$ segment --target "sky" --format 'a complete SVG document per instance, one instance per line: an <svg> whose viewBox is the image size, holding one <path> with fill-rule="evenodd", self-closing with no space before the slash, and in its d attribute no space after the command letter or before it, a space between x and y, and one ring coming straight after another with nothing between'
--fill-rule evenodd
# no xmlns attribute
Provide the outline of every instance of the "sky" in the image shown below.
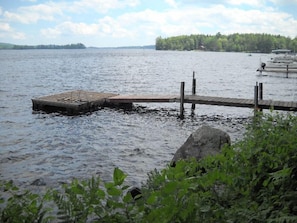
<svg viewBox="0 0 297 223"><path fill-rule="evenodd" d="M165 38L180 35L203 34L214 35L219 32L226 35L236 33L265 33L285 36L293 38L297 37L297 0L58 0L0 0L0 42L24 45L30 45L51 44L62 45L74 43L82 43L87 46L102 47L137 46L154 45L157 37Z"/></svg>

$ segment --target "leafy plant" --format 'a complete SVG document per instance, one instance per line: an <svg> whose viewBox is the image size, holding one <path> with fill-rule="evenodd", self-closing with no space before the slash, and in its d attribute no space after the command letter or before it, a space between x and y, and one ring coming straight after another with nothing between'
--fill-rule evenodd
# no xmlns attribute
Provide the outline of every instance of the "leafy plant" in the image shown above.
<svg viewBox="0 0 297 223"><path fill-rule="evenodd" d="M113 182L106 182L108 183L101 182L100 178L92 178L89 180L85 180L81 181L75 180L69 185L63 185L64 192L56 191L58 190L53 191L53 198L59 208L58 217L61 222L86 222L90 221L109 222L130 222L129 219L133 218L133 205L130 204L133 200L128 190L129 187L123 184L126 177L126 174L118 168L114 168Z"/></svg>
<svg viewBox="0 0 297 223"><path fill-rule="evenodd" d="M190 162L180 161L175 168L168 167L160 172L151 173L146 185L147 201L150 205L146 209L146 217L151 221L170 222L174 221L179 222L217 222L219 218L221 222L297 222L296 194L297 186L297 162L296 158L297 140L297 117L290 115L285 116L278 114L257 115L247 130L244 140L230 147L225 147L221 154L205 158L197 163L194 159Z"/></svg>
<svg viewBox="0 0 297 223"><path fill-rule="evenodd" d="M14 185L12 181L6 182L1 182L0 186L2 191L11 195L6 201L2 196L1 203L7 202L5 208L0 209L1 213L1 219L0 217L1 222L14 223L19 223L46 222L50 222L53 218L47 214L51 209L48 207L44 207L44 202L49 198L47 193L42 196L33 193L27 190L26 191L22 191Z"/></svg>
<svg viewBox="0 0 297 223"><path fill-rule="evenodd" d="M85 180L74 180L70 185L63 185L62 190L50 190L44 195L38 195L28 191L23 192L10 182L2 183L1 190L9 192L10 197L0 196L0 202L7 205L1 210L1 222L128 222L223 222L251 222L256 223L267 222L280 223L297 222L297 121L297 117L292 115L282 115L276 114L257 115L249 126L243 140L231 146L224 147L221 153L215 156L208 156L198 162L195 159L177 162L175 167L168 166L162 170L154 170L148 174L148 180L142 185L141 192L136 190L135 196L131 197L131 188L125 184L126 174L118 168L114 169L113 182L102 182L99 177Z"/></svg>

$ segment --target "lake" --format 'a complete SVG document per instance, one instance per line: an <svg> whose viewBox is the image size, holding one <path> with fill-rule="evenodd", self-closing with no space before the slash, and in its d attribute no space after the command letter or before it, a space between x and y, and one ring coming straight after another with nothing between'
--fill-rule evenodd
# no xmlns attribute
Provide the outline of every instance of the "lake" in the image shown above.
<svg viewBox="0 0 297 223"><path fill-rule="evenodd" d="M105 108L85 115L75 116L64 116L57 113L48 114L32 111L32 98L75 90L82 90L123 94L179 94L181 81L185 81L186 94L191 94L192 75L194 70L197 81L197 95L243 98L253 98L253 90L256 82L262 82L264 86L264 99L284 100L288 101L297 100L297 79L274 76L260 76L256 71L264 54L254 54L250 56L245 53L185 52L145 50L139 49L87 49L85 50L0 50L0 57L0 123L1 127L0 138L0 180L11 180L23 187L29 187L34 180L41 179L49 186L55 186L63 182L69 182L74 178L82 179L98 176L105 180L111 180L114 167L118 167L128 174L127 181L135 186L146 180L149 171L166 167L176 151L186 140L191 133L203 125L209 125L226 131L234 142L243 136L245 127L253 113L252 109L216 106L196 105L195 113L191 115L191 105L185 105L185 119L179 119L179 103L165 104L135 104L133 111Z"/></svg>

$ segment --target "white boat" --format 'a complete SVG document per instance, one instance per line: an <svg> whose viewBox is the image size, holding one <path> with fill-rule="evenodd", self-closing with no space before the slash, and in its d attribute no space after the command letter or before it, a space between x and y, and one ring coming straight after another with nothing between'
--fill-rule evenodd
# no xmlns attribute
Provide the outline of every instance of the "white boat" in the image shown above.
<svg viewBox="0 0 297 223"><path fill-rule="evenodd" d="M261 72L259 73L266 72L286 73L297 73L297 55L290 50L284 49L281 49L277 50L273 50L272 53L276 55L266 62L261 62L260 60L260 66L257 71Z"/></svg>

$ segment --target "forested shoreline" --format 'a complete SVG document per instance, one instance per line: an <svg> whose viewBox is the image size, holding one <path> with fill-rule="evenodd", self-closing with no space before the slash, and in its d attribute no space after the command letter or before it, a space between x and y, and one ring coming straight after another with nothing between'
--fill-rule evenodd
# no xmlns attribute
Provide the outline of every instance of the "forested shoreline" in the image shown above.
<svg viewBox="0 0 297 223"><path fill-rule="evenodd" d="M20 45L6 44L2 43L0 46L0 49L5 49L18 50L35 49L84 49L86 48L84 44L80 43L75 44L59 45L52 44L46 45Z"/></svg>
<svg viewBox="0 0 297 223"><path fill-rule="evenodd" d="M241 34L237 33L228 35L224 35L219 32L215 35L196 34L188 35L184 35L165 38L159 37L156 38L156 50L177 50L181 51L200 50L210 51L229 52L246 52L269 53L275 49L289 49L296 53L297 47L297 35L293 40L292 38L279 35L263 34Z"/></svg>

